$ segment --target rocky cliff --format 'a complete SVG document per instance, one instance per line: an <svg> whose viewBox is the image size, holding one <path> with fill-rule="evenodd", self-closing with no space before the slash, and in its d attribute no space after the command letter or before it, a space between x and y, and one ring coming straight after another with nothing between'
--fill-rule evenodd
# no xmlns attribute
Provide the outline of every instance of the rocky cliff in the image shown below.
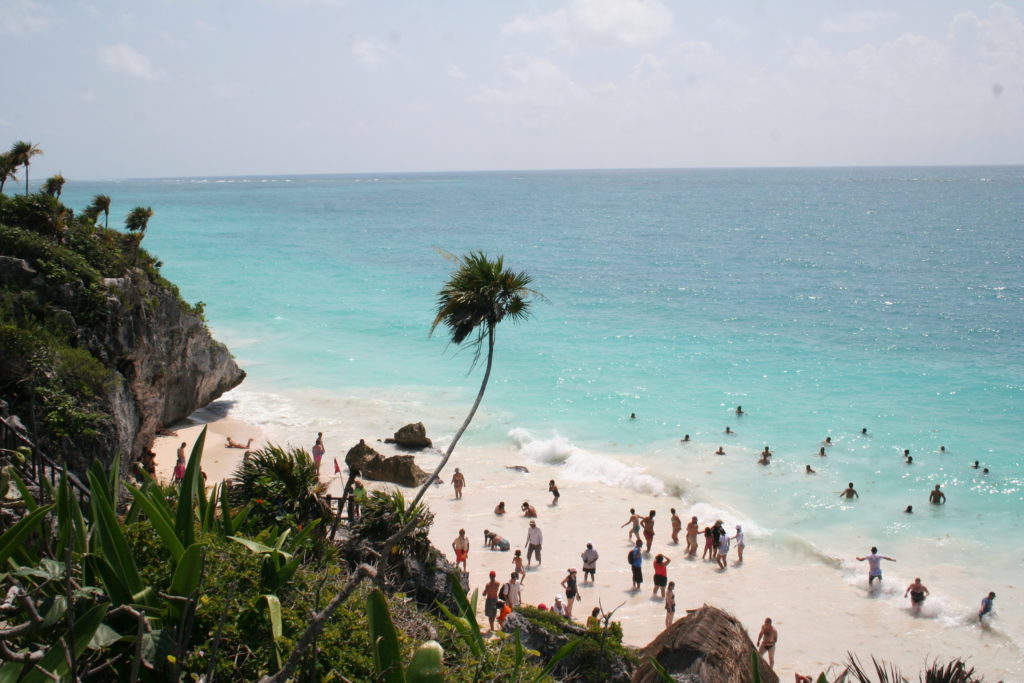
<svg viewBox="0 0 1024 683"><path fill-rule="evenodd" d="M140 246L144 233L125 233L100 227L92 218L77 216L54 198L40 194L12 198L0 194L0 395L43 451L80 473L96 458L107 464L120 452L124 469L150 444L158 429L183 418L239 384L245 377L224 345L212 339L198 308L181 300L176 287L159 274L160 263Z"/></svg>

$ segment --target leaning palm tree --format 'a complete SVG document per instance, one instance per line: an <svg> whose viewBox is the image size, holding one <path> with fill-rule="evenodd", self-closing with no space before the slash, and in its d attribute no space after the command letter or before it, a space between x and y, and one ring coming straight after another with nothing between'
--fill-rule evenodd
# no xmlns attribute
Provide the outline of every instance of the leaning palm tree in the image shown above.
<svg viewBox="0 0 1024 683"><path fill-rule="evenodd" d="M94 196L91 206L96 208L96 218L101 211L104 215L105 219L105 228L109 228L109 216L111 201L110 196L98 194Z"/></svg>
<svg viewBox="0 0 1024 683"><path fill-rule="evenodd" d="M65 183L65 179L59 172L46 180L43 185L43 192L55 198L59 198L62 192L62 189Z"/></svg>
<svg viewBox="0 0 1024 683"><path fill-rule="evenodd" d="M125 219L125 225L130 231L144 234L147 228L149 219L153 216L153 210L149 207L143 207L139 206L131 210Z"/></svg>
<svg viewBox="0 0 1024 683"><path fill-rule="evenodd" d="M9 180L16 179L16 171L19 163L11 152L4 152L0 154L0 193L2 193L5 183Z"/></svg>
<svg viewBox="0 0 1024 683"><path fill-rule="evenodd" d="M19 141L13 144L9 152L14 158L18 165L24 166L25 182L25 194L27 195L29 191L29 168L32 157L43 154L42 149L36 144L23 141Z"/></svg>
<svg viewBox="0 0 1024 683"><path fill-rule="evenodd" d="M516 272L505 268L502 255L491 261L485 253L477 251L461 257L448 254L459 266L437 295L437 313L431 328L431 335L441 325L448 329L451 344L460 345L468 341L474 353L471 368L480 360L486 343L486 363L483 378L476 398L466 418L453 438L440 462L428 479L424 482L408 509L414 509L449 461L455 447L472 420L482 400L492 369L495 341L495 329L505 318L517 323L530 317L532 299L542 297L539 293L529 288L532 278L525 272ZM414 515L405 525L385 542L384 557L390 557L390 548L412 530L417 523Z"/></svg>

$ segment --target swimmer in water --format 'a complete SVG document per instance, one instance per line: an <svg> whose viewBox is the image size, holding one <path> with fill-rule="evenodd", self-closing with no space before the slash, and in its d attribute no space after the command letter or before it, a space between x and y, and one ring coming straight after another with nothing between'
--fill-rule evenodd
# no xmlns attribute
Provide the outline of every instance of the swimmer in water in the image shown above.
<svg viewBox="0 0 1024 683"><path fill-rule="evenodd" d="M805 472L807 474L816 474L816 472L810 465L806 465Z"/></svg>
<svg viewBox="0 0 1024 683"><path fill-rule="evenodd" d="M859 499L859 495L855 489L854 490L853 482L850 482L847 489L842 492L839 497L844 497L847 499L852 499L855 497Z"/></svg>
<svg viewBox="0 0 1024 683"><path fill-rule="evenodd" d="M940 489L940 485L936 484L934 490L930 492L929 497L929 502L933 504L945 504L946 500L946 496Z"/></svg>
<svg viewBox="0 0 1024 683"><path fill-rule="evenodd" d="M907 464L913 464L913 457L911 456L907 456L906 463Z"/></svg>
<svg viewBox="0 0 1024 683"><path fill-rule="evenodd" d="M726 426L725 430L725 434L729 435L733 435L735 433L731 430L730 426Z"/></svg>
<svg viewBox="0 0 1024 683"><path fill-rule="evenodd" d="M721 445L715 453L715 455L725 455L725 453L724 449Z"/></svg>
<svg viewBox="0 0 1024 683"><path fill-rule="evenodd" d="M682 437L681 442L689 442L690 440L690 436L689 434L685 434L683 438Z"/></svg>
<svg viewBox="0 0 1024 683"><path fill-rule="evenodd" d="M977 469L979 469L980 465L978 460L975 460L973 466L972 464L972 468Z"/></svg>
<svg viewBox="0 0 1024 683"><path fill-rule="evenodd" d="M910 457L910 453L909 449L904 449L903 454L904 458L906 458Z"/></svg>
<svg viewBox="0 0 1024 683"><path fill-rule="evenodd" d="M823 442L824 447L828 447L832 445L832 441L830 436L827 436Z"/></svg>
<svg viewBox="0 0 1024 683"><path fill-rule="evenodd" d="M913 511L912 505L908 505L904 512L912 515Z"/></svg>
<svg viewBox="0 0 1024 683"><path fill-rule="evenodd" d="M494 514L498 515L502 515L506 514L505 504L504 501L500 501L494 510Z"/></svg>
<svg viewBox="0 0 1024 683"><path fill-rule="evenodd" d="M986 468L983 468L982 473L983 475L987 475L989 474L989 470L986 466Z"/></svg>
<svg viewBox="0 0 1024 683"><path fill-rule="evenodd" d="M860 434L863 436L867 436L868 434L868 432L866 427L865 427L860 430Z"/></svg>
<svg viewBox="0 0 1024 683"><path fill-rule="evenodd" d="M743 416L744 412L741 406L737 406L735 410L735 414L738 416Z"/></svg>
<svg viewBox="0 0 1024 683"><path fill-rule="evenodd" d="M769 447L766 445L763 450L761 454L762 458L770 458L772 455L772 451L770 451Z"/></svg>
<svg viewBox="0 0 1024 683"><path fill-rule="evenodd" d="M636 415L635 413L631 413L630 415L630 419L636 419Z"/></svg>
<svg viewBox="0 0 1024 683"><path fill-rule="evenodd" d="M817 455L823 457L827 457L827 454L824 446L823 446L819 448L819 451Z"/></svg>
<svg viewBox="0 0 1024 683"><path fill-rule="evenodd" d="M941 453L945 453L946 451L946 450L945 446L940 446L939 451Z"/></svg>

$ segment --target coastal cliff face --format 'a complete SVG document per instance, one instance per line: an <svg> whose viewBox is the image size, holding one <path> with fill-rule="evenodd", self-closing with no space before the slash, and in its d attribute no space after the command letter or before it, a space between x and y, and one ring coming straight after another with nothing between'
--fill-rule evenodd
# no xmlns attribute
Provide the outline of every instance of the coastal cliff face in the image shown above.
<svg viewBox="0 0 1024 683"><path fill-rule="evenodd" d="M199 308L182 301L176 287L159 274L160 263L141 247L143 232L126 233L101 227L90 216L76 216L55 198L42 194L12 197L0 194L0 398L26 427L30 437L46 453L80 474L96 459L107 465L120 452L123 470L150 445L158 429L183 418L239 384L245 377L224 345L211 338Z"/></svg>
<svg viewBox="0 0 1024 683"><path fill-rule="evenodd" d="M212 338L205 324L198 314L185 308L174 293L153 283L140 271L135 271L122 278L108 278L102 282L109 292L106 320L95 330L83 330L83 341L90 350L116 372L120 380L108 397L116 435L116 442L122 453L137 455L151 443L158 429L182 419L241 383L246 374L236 364L226 346Z"/></svg>

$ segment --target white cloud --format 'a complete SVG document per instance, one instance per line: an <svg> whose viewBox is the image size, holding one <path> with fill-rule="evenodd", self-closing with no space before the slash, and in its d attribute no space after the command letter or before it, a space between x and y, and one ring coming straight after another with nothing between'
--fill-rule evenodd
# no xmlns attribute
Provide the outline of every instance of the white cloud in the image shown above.
<svg viewBox="0 0 1024 683"><path fill-rule="evenodd" d="M159 74L153 67L149 58L139 52L129 45L124 43L119 43L114 45L100 47L97 52L100 62L112 72L124 74L143 79L150 80L158 78Z"/></svg>
<svg viewBox="0 0 1024 683"><path fill-rule="evenodd" d="M398 58L399 54L391 44L377 36L367 36L354 39L351 46L351 51L360 65L369 70L374 71L380 68L386 62Z"/></svg>
<svg viewBox="0 0 1024 683"><path fill-rule="evenodd" d="M592 41L634 46L654 43L672 32L673 24L673 13L659 0L571 0L567 6L546 14L519 16L501 29L504 35L550 35L558 42L564 44L574 44L579 41Z"/></svg>
<svg viewBox="0 0 1024 683"><path fill-rule="evenodd" d="M457 66L453 64L449 64L446 69L447 75L452 78L458 80L463 80L467 78L467 74L464 70Z"/></svg>
<svg viewBox="0 0 1024 683"><path fill-rule="evenodd" d="M866 32L891 23L900 17L897 13L890 11L865 11L846 14L839 18L826 20L820 25L820 30L825 33L848 34Z"/></svg>
<svg viewBox="0 0 1024 683"><path fill-rule="evenodd" d="M45 27L49 20L50 9L41 5L33 0L0 0L0 33L15 34L23 34L32 32Z"/></svg>
<svg viewBox="0 0 1024 683"><path fill-rule="evenodd" d="M545 59L529 56L518 56L506 58L506 67L504 71L505 83L503 87L482 87L474 99L485 102L546 107L556 107L583 100L586 96L585 91L553 63Z"/></svg>

